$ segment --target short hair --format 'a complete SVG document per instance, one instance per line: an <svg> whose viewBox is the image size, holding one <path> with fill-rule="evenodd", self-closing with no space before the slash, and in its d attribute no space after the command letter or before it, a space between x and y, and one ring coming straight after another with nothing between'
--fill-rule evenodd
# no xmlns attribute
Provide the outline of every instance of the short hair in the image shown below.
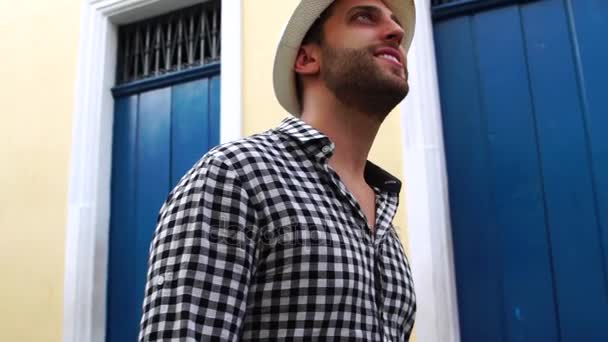
<svg viewBox="0 0 608 342"><path fill-rule="evenodd" d="M333 2L319 15L315 21L311 26L304 37L301 44L305 44L312 43L322 44L323 40L324 25L328 18L332 15L334 6L335 6L335 2Z"/></svg>
<svg viewBox="0 0 608 342"><path fill-rule="evenodd" d="M323 11L311 26L304 37L301 44L302 45L313 43L320 45L322 45L324 41L324 27L327 20L333 13L333 9L335 4L335 0ZM299 75L296 74L296 92L299 104L302 106L302 83Z"/></svg>

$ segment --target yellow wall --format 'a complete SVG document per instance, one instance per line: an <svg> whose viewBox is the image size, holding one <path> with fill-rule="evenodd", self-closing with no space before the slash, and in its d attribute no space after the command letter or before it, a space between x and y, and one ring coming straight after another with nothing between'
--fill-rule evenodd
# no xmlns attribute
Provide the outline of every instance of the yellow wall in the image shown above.
<svg viewBox="0 0 608 342"><path fill-rule="evenodd" d="M298 0L290 0L272 1L272 10L267 6L262 6L256 1L244 0L243 44L244 63L243 70L243 88L244 118L243 123L245 135L260 132L277 125L287 114L275 98L272 85L272 68L275 49L285 24L294 9L299 2ZM396 108L385 121L378 135L369 158L403 181L403 167L400 118L399 108ZM399 228L404 244L406 244L405 196L402 190L400 208L394 223Z"/></svg>
<svg viewBox="0 0 608 342"><path fill-rule="evenodd" d="M80 1L72 0L0 1L0 41L2 45L0 59L0 102L1 106L0 145L0 268L0 341L61 341L63 308L64 252L69 158L74 85L79 31Z"/></svg>

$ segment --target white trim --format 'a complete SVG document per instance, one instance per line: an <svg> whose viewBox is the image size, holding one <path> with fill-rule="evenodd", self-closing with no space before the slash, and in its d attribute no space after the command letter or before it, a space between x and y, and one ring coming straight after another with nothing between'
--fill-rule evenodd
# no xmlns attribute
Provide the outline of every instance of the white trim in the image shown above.
<svg viewBox="0 0 608 342"><path fill-rule="evenodd" d="M242 42L242 29L243 25L242 8L242 0L222 0L222 38L227 37L221 41L222 51L222 59L220 104L222 116L220 132L220 142L223 143L241 138L242 136Z"/></svg>
<svg viewBox="0 0 608 342"><path fill-rule="evenodd" d="M409 247L418 305L416 320L416 336L419 341L431 341L456 342L460 341L449 210L448 193L438 86L430 4L430 0L417 0L417 21L416 32L413 43L408 55L409 63L411 91L401 108L404 152L404 168L409 241Z"/></svg>
<svg viewBox="0 0 608 342"><path fill-rule="evenodd" d="M114 83L117 43L117 24L131 22L203 1L198 0L82 0L79 49L75 95L66 239L64 294L64 321L63 342L104 342L106 326L106 295L110 206L111 151L114 102L110 90ZM241 49L242 25L241 0L222 0L222 38L221 125L221 141L228 141L241 136L242 109L240 69L242 64ZM231 94L229 102L224 96L227 92Z"/></svg>

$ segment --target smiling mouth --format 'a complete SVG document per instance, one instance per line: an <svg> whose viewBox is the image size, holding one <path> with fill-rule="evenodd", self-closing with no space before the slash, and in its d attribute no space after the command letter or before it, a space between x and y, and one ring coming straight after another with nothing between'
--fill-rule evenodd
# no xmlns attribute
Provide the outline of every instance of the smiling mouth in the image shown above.
<svg viewBox="0 0 608 342"><path fill-rule="evenodd" d="M394 56L386 54L379 54L381 55L376 55L375 57L382 60L388 64L393 68L390 69L397 69L401 72L399 77L404 79L407 81L409 77L408 72L402 63L398 61L398 59Z"/></svg>
<svg viewBox="0 0 608 342"><path fill-rule="evenodd" d="M402 66L401 62L395 56L388 54L381 54L377 56L375 56L381 59L384 59L392 62L396 64L397 65Z"/></svg>
<svg viewBox="0 0 608 342"><path fill-rule="evenodd" d="M387 63L388 63L394 67L398 68L403 71L404 67L403 65L395 56L387 54L378 54L380 55L376 55L375 57L384 61Z"/></svg>

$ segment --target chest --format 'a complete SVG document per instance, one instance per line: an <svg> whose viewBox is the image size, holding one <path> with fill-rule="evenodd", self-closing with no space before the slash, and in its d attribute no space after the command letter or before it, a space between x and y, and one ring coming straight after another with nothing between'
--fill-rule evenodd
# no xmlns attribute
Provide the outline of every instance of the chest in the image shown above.
<svg viewBox="0 0 608 342"><path fill-rule="evenodd" d="M414 308L410 270L404 251L391 222L396 209L396 199L381 193L377 195L370 189L366 191L351 190L352 195L350 200L345 196L346 186L338 184L322 174L306 173L307 177L299 177L300 173L293 172L287 176L278 172L265 179L265 184L273 184L271 189L262 186L248 191L256 194L256 205L260 210L259 223L263 231L258 238L256 269L249 306L262 313L271 308L290 308L286 303L293 303L312 312L326 312L335 310L337 315L343 308L340 303L350 303L353 312L368 313L370 317L364 317L362 321L381 319L387 322L396 322L395 331L403 331L407 320ZM367 218L376 223L377 231L375 235L369 234ZM257 323L271 316L262 315L250 318Z"/></svg>
<svg viewBox="0 0 608 342"><path fill-rule="evenodd" d="M261 207L260 223L263 228L260 258L266 263L259 271L268 272L265 276L292 275L304 270L329 271L338 278L345 280L350 285L342 288L357 287L373 288L378 267L383 270L384 276L390 279L403 279L402 275L410 271L400 242L395 233L392 221L396 208L396 200L381 193L377 194L369 187L333 183L328 179L321 176L316 180L309 177L305 179L274 176L272 192L256 188L259 209ZM370 227L377 227L376 234L369 234ZM298 264L291 261L298 260Z"/></svg>

